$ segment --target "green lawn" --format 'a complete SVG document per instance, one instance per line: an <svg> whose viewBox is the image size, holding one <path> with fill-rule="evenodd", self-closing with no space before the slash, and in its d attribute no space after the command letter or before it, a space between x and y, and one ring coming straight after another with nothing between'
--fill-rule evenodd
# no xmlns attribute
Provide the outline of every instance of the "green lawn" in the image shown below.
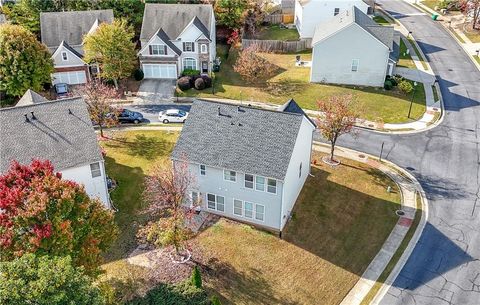
<svg viewBox="0 0 480 305"><path fill-rule="evenodd" d="M426 1L421 1L421 3L433 10L435 10L435 7L440 7L440 2L442 1L438 0L424 0Z"/></svg>
<svg viewBox="0 0 480 305"><path fill-rule="evenodd" d="M273 235L230 221L222 220L199 235L195 240L202 254L203 261L211 262L208 266L210 270L204 280L207 287L222 296L222 305L237 304L309 304L338 305L355 284L387 238L398 219L393 212L399 208L400 195L395 184L384 175L365 164L343 159L339 167L330 167L320 162L312 170L313 177L309 177L296 203L292 217L284 231L283 240ZM386 193L387 185L393 186L394 192ZM318 154L315 159L319 160Z"/></svg>
<svg viewBox="0 0 480 305"><path fill-rule="evenodd" d="M226 52L225 46L219 46L218 56L222 56L221 71L215 74L215 97L210 89L199 91L191 89L186 92L177 91L179 96L213 97L256 101L280 104L285 103L288 99L293 98L303 107L307 109L317 109L317 100L326 99L332 96L342 94L352 94L356 99L358 108L363 110L363 117L369 120L390 123L402 123L410 121L407 117L411 96L402 94L396 90L388 91L381 88L342 86L309 83L310 68L304 67L295 67L295 54L262 54L279 68L274 76L265 81L260 80L254 84L249 84L242 80L239 74L233 71L232 65L236 62L237 49ZM412 112L412 118L420 118L426 110L424 92L421 92L415 96ZM299 54L303 60L311 60L311 53L306 51ZM227 53L229 58L224 58Z"/></svg>
<svg viewBox="0 0 480 305"><path fill-rule="evenodd" d="M480 41L480 30L476 30L470 29L469 30L465 30L464 33L473 43L479 43Z"/></svg>
<svg viewBox="0 0 480 305"><path fill-rule="evenodd" d="M113 139L101 143L102 148L106 151L106 170L108 175L117 181L118 187L110 194L114 205L118 210L115 214L115 220L120 229L119 239L106 255L106 259L110 261L123 258L136 247L135 236L139 225L143 224L149 217L138 213L142 207L141 195L143 186L143 180L150 167L156 162L168 158L177 138L178 133L169 133L161 131L124 131L108 133Z"/></svg>
<svg viewBox="0 0 480 305"><path fill-rule="evenodd" d="M384 25L389 25L391 24L387 19L382 16L375 16L374 15L373 20L379 24Z"/></svg>
<svg viewBox="0 0 480 305"><path fill-rule="evenodd" d="M475 55L473 56L476 61L480 64L480 57Z"/></svg>
<svg viewBox="0 0 480 305"><path fill-rule="evenodd" d="M411 57L411 54L407 54L407 49L406 45L403 40L404 39L400 39L400 53L399 62L398 60L397 66L409 68L416 69L416 67Z"/></svg>
<svg viewBox="0 0 480 305"><path fill-rule="evenodd" d="M257 33L256 38L262 40L280 40L284 41L293 40L297 40L299 39L299 35L297 30L295 29L288 29L282 28L278 25L269 25L271 26L266 26L261 28L259 32Z"/></svg>

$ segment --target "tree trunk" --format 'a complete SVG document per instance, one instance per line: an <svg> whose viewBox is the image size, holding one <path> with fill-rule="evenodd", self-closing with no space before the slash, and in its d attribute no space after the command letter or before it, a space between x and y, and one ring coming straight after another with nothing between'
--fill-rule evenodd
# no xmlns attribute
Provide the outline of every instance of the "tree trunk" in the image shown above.
<svg viewBox="0 0 480 305"><path fill-rule="evenodd" d="M100 132L100 136L103 138L104 138L103 129L103 127L101 123L99 125Z"/></svg>
<svg viewBox="0 0 480 305"><path fill-rule="evenodd" d="M334 153L336 142L337 137L335 137L335 138L331 140L331 146L330 159L333 163L334 161Z"/></svg>
<svg viewBox="0 0 480 305"><path fill-rule="evenodd" d="M118 91L119 87L118 88L118 83L117 79L113 79L114 85L117 91Z"/></svg>

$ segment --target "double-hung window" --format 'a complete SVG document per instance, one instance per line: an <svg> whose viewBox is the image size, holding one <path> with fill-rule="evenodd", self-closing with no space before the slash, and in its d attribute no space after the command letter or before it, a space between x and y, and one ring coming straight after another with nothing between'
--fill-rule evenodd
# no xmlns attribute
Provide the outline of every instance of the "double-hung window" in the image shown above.
<svg viewBox="0 0 480 305"><path fill-rule="evenodd" d="M197 64L196 59L192 58L185 58L183 61L184 69L195 70L197 69Z"/></svg>
<svg viewBox="0 0 480 305"><path fill-rule="evenodd" d="M100 164L101 163L98 162L90 164L91 173L92 177L93 178L101 176L101 169Z"/></svg>
<svg viewBox="0 0 480 305"><path fill-rule="evenodd" d="M357 72L358 70L359 64L359 60L357 59L353 59L352 62L351 67L351 71L353 72Z"/></svg>
<svg viewBox="0 0 480 305"><path fill-rule="evenodd" d="M256 183L255 188L257 191L265 191L265 178L260 176L256 176L255 179Z"/></svg>
<svg viewBox="0 0 480 305"><path fill-rule="evenodd" d="M340 8L334 8L334 16L338 15L340 11Z"/></svg>
<svg viewBox="0 0 480 305"><path fill-rule="evenodd" d="M183 51L188 52L194 52L194 42L184 42L183 45Z"/></svg>
<svg viewBox="0 0 480 305"><path fill-rule="evenodd" d="M253 212L254 204L250 202L246 202L245 200L244 205L244 216L247 218L253 218Z"/></svg>
<svg viewBox="0 0 480 305"><path fill-rule="evenodd" d="M202 164L198 167L200 167L200 175L205 176L206 174L206 166Z"/></svg>
<svg viewBox="0 0 480 305"><path fill-rule="evenodd" d="M62 59L63 61L67 61L68 59L68 57L67 52L64 51L60 54L62 55Z"/></svg>
<svg viewBox="0 0 480 305"><path fill-rule="evenodd" d="M245 188L253 189L254 187L254 176L250 174L245 174L244 179L245 177L244 181L245 180L244 184Z"/></svg>
<svg viewBox="0 0 480 305"><path fill-rule="evenodd" d="M151 45L150 48L150 54L153 55L166 55L166 46L164 45Z"/></svg>
<svg viewBox="0 0 480 305"><path fill-rule="evenodd" d="M207 45L205 44L201 44L200 46L201 52L202 54L206 54L207 52Z"/></svg>
<svg viewBox="0 0 480 305"><path fill-rule="evenodd" d="M236 182L236 172L234 171L228 170L224 170L224 180L230 181L232 182Z"/></svg>
<svg viewBox="0 0 480 305"><path fill-rule="evenodd" d="M262 221L264 220L265 208L263 205L257 204L255 206L255 219L258 220Z"/></svg>
<svg viewBox="0 0 480 305"><path fill-rule="evenodd" d="M233 211L235 215L242 216L243 206L243 202L240 200L234 199L234 209Z"/></svg>
<svg viewBox="0 0 480 305"><path fill-rule="evenodd" d="M267 192L274 194L276 194L277 190L277 181L274 179L267 178Z"/></svg>
<svg viewBox="0 0 480 305"><path fill-rule="evenodd" d="M207 194L207 205L209 209L211 209L223 212L225 211L225 198L222 196L217 195L208 193L210 194Z"/></svg>

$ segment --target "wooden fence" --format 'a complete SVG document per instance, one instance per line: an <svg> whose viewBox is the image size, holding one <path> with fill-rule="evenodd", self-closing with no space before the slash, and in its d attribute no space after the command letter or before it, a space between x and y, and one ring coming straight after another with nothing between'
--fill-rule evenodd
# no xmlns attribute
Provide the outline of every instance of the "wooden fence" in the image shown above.
<svg viewBox="0 0 480 305"><path fill-rule="evenodd" d="M256 45L260 51L264 51L282 53L293 53L302 51L307 49L307 40L290 41L268 40L243 39L242 39L242 48L246 48L252 45Z"/></svg>
<svg viewBox="0 0 480 305"><path fill-rule="evenodd" d="M266 15L264 19L264 22L271 24L278 24L285 23L283 24L293 23L294 19L294 15L292 14L269 14L271 15Z"/></svg>

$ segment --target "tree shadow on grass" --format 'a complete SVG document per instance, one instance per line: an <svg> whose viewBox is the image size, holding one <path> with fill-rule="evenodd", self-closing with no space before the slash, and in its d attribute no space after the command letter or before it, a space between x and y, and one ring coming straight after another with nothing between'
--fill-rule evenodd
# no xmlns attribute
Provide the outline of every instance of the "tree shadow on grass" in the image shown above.
<svg viewBox="0 0 480 305"><path fill-rule="evenodd" d="M172 143L163 138L153 137L142 134L136 134L133 139L128 139L124 137L119 137L113 138L106 144L109 148L120 149L124 149L128 155L133 156L137 156L142 157L148 160L153 160L155 159L164 152L171 149Z"/></svg>

